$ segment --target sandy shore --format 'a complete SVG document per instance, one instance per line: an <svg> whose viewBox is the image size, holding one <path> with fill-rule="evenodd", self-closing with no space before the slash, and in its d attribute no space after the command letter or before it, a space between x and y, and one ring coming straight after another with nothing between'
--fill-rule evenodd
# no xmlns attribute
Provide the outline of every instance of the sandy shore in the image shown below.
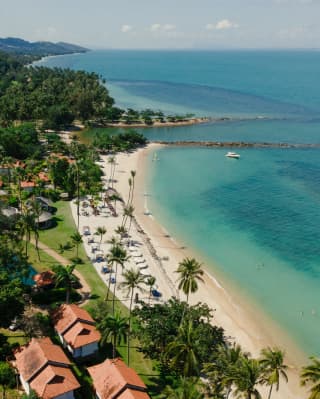
<svg viewBox="0 0 320 399"><path fill-rule="evenodd" d="M206 272L204 284L200 284L199 290L190 296L190 304L201 302L206 303L214 310L214 322L224 328L227 336L231 337L254 356L258 356L261 348L278 346L287 350L286 364L290 365L288 386L281 380L280 392L273 392L273 398L280 399L294 399L307 397L306 392L300 387L298 378L299 366L305 362L305 357L282 331L246 298L240 294L238 289L229 282L225 281L218 273L213 276ZM116 183L115 187L125 201L128 194L128 180L131 170L137 170L135 185L134 202L136 223L133 223L130 234L136 245L137 250L148 266L143 272L155 276L157 280L157 288L162 294L161 299L153 299L153 301L165 301L173 295L185 299L183 293L179 293L176 288L177 275L175 271L179 262L187 256L193 256L202 261L201 256L190 250L169 235L151 214L147 213L147 200L145 182L146 161L149 153L162 146L158 144L149 144L147 148L141 149L131 154L117 154L117 166L115 174ZM105 226L108 232L103 238L101 249L106 254L110 248L110 244L105 243L114 233L114 229L121 224L121 213L122 207L118 204L119 217L112 217L107 209L102 208L99 216L80 216L80 230L82 234L84 226L90 226L92 234L98 226ZM120 272L116 287L116 295L125 303L129 303L126 294L119 289L118 284L121 280ZM102 273L101 268L104 264L93 262L94 266L104 282L108 284L109 276ZM99 163L104 170L105 176L109 176L109 166L107 162L107 157L103 156L103 162ZM85 241L85 247L88 255L94 261L94 255L91 250L92 246ZM132 257L128 263L127 268L142 266L136 264L138 258ZM72 212L76 221L76 205L72 203ZM148 298L148 292L138 295L144 298ZM158 256L160 260L154 259L154 250ZM98 242L100 238L96 237L94 241Z"/></svg>

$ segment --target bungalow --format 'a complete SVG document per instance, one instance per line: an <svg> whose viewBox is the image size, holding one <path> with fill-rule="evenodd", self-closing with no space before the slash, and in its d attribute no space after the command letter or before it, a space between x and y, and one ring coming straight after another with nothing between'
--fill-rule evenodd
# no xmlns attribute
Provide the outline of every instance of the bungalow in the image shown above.
<svg viewBox="0 0 320 399"><path fill-rule="evenodd" d="M21 181L20 185L21 189L28 192L32 192L36 186L36 183L32 181Z"/></svg>
<svg viewBox="0 0 320 399"><path fill-rule="evenodd" d="M41 290L44 289L46 289L53 288L53 287L55 283L55 274L53 271L49 270L36 274L32 277L34 282L35 282L37 288Z"/></svg>
<svg viewBox="0 0 320 399"><path fill-rule="evenodd" d="M65 304L60 306L53 314L53 319L54 327L64 347L68 349L74 358L82 358L94 355L98 350L98 344L101 338L100 334L96 329L94 320L91 317L88 312L74 304L68 305Z"/></svg>
<svg viewBox="0 0 320 399"><path fill-rule="evenodd" d="M87 369L92 379L97 399L149 399L146 386L136 372L125 364L122 359L116 358L118 359L108 359L98 365L90 367Z"/></svg>
<svg viewBox="0 0 320 399"><path fill-rule="evenodd" d="M74 399L74 391L80 387L80 385L73 374L70 368L71 363L59 346L53 344L49 337L38 339L33 338L27 346L22 346L19 350L15 352L15 360L14 364L18 371L21 383L26 393L29 394L31 390L34 390L40 398L47 399Z"/></svg>
<svg viewBox="0 0 320 399"><path fill-rule="evenodd" d="M52 201L49 199L42 196L37 196L36 198L35 196L35 201L40 204L41 208L46 211L52 213L53 213L57 210L56 209L53 205Z"/></svg>

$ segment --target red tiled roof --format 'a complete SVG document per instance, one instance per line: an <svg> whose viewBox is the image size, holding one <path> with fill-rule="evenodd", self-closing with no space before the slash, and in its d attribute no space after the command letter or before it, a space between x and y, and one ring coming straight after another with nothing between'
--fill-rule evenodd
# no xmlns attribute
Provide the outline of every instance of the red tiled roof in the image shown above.
<svg viewBox="0 0 320 399"><path fill-rule="evenodd" d="M39 172L38 176L41 181L45 181L46 182L50 181L50 180L47 174L43 172Z"/></svg>
<svg viewBox="0 0 320 399"><path fill-rule="evenodd" d="M39 396L44 399L50 399L74 390L80 387L80 385L74 376L69 368L58 367L54 366L48 365L40 374L33 379L30 385L32 389L36 391Z"/></svg>
<svg viewBox="0 0 320 399"><path fill-rule="evenodd" d="M70 365L70 361L66 356L63 351L59 346L53 344L50 338L37 339L33 338L28 345L20 347L20 349L15 353L16 363L17 368L22 376L27 381L47 363L52 362L65 365Z"/></svg>
<svg viewBox="0 0 320 399"><path fill-rule="evenodd" d="M60 347L53 344L50 338L37 339L33 338L28 345L21 347L15 354L16 362L16 366L23 379L29 383L32 389L34 389L41 398L50 399L81 387L69 368L70 362Z"/></svg>
<svg viewBox="0 0 320 399"><path fill-rule="evenodd" d="M77 320L86 322L90 324L94 325L94 321L88 312L74 304L67 305L62 305L54 312L53 317L54 326L59 334L64 334Z"/></svg>
<svg viewBox="0 0 320 399"><path fill-rule="evenodd" d="M98 365L90 367L87 369L93 380L93 384L101 399L111 399L116 396L122 399L148 399L149 397L146 391L146 386L136 372L125 364L120 358L116 359L109 359ZM120 392L122 392L120 396Z"/></svg>
<svg viewBox="0 0 320 399"><path fill-rule="evenodd" d="M66 342L74 348L79 348L85 345L87 345L95 342L99 342L101 338L101 334L97 331L95 326L79 322L77 322L74 326L69 329L63 336Z"/></svg>
<svg viewBox="0 0 320 399"><path fill-rule="evenodd" d="M41 273L39 273L33 276L33 279L38 287L44 287L50 285L54 283L54 277L55 273L53 271L49 270Z"/></svg>
<svg viewBox="0 0 320 399"><path fill-rule="evenodd" d="M36 186L35 182L31 181L21 181L20 186L22 187L20 188L24 188L35 187Z"/></svg>
<svg viewBox="0 0 320 399"><path fill-rule="evenodd" d="M140 391L128 388L121 393L121 394L117 396L117 399L149 399L149 394L148 396L147 392Z"/></svg>

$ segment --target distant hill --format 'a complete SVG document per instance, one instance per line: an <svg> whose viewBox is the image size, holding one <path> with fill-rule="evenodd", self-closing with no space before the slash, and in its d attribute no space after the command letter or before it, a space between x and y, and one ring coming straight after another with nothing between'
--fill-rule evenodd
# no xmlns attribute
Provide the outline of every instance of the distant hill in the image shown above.
<svg viewBox="0 0 320 399"><path fill-rule="evenodd" d="M0 50L8 53L30 55L35 56L58 55L73 53L83 52L90 51L83 47L76 45L63 42L54 43L45 41L31 42L21 39L8 37L10 38L0 38Z"/></svg>

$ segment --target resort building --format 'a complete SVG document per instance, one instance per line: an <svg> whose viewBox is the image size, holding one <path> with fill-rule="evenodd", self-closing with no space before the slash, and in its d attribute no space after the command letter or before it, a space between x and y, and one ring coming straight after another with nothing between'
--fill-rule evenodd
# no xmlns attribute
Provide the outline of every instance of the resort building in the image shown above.
<svg viewBox="0 0 320 399"><path fill-rule="evenodd" d="M103 363L88 368L88 372L92 378L97 399L149 399L146 386L136 372L125 364L122 359L116 358L118 359L106 359Z"/></svg>
<svg viewBox="0 0 320 399"><path fill-rule="evenodd" d="M101 338L100 334L96 329L94 320L91 317L88 312L74 304L62 305L54 312L52 317L55 329L63 345L67 348L74 358L82 358L94 355L98 350L98 344Z"/></svg>
<svg viewBox="0 0 320 399"><path fill-rule="evenodd" d="M60 347L53 344L50 338L37 339L33 338L28 345L21 347L15 354L16 361L13 363L18 371L21 383L26 393L29 394L31 390L34 390L40 398L47 399L74 399L74 391L80 387L70 368L70 362Z"/></svg>

